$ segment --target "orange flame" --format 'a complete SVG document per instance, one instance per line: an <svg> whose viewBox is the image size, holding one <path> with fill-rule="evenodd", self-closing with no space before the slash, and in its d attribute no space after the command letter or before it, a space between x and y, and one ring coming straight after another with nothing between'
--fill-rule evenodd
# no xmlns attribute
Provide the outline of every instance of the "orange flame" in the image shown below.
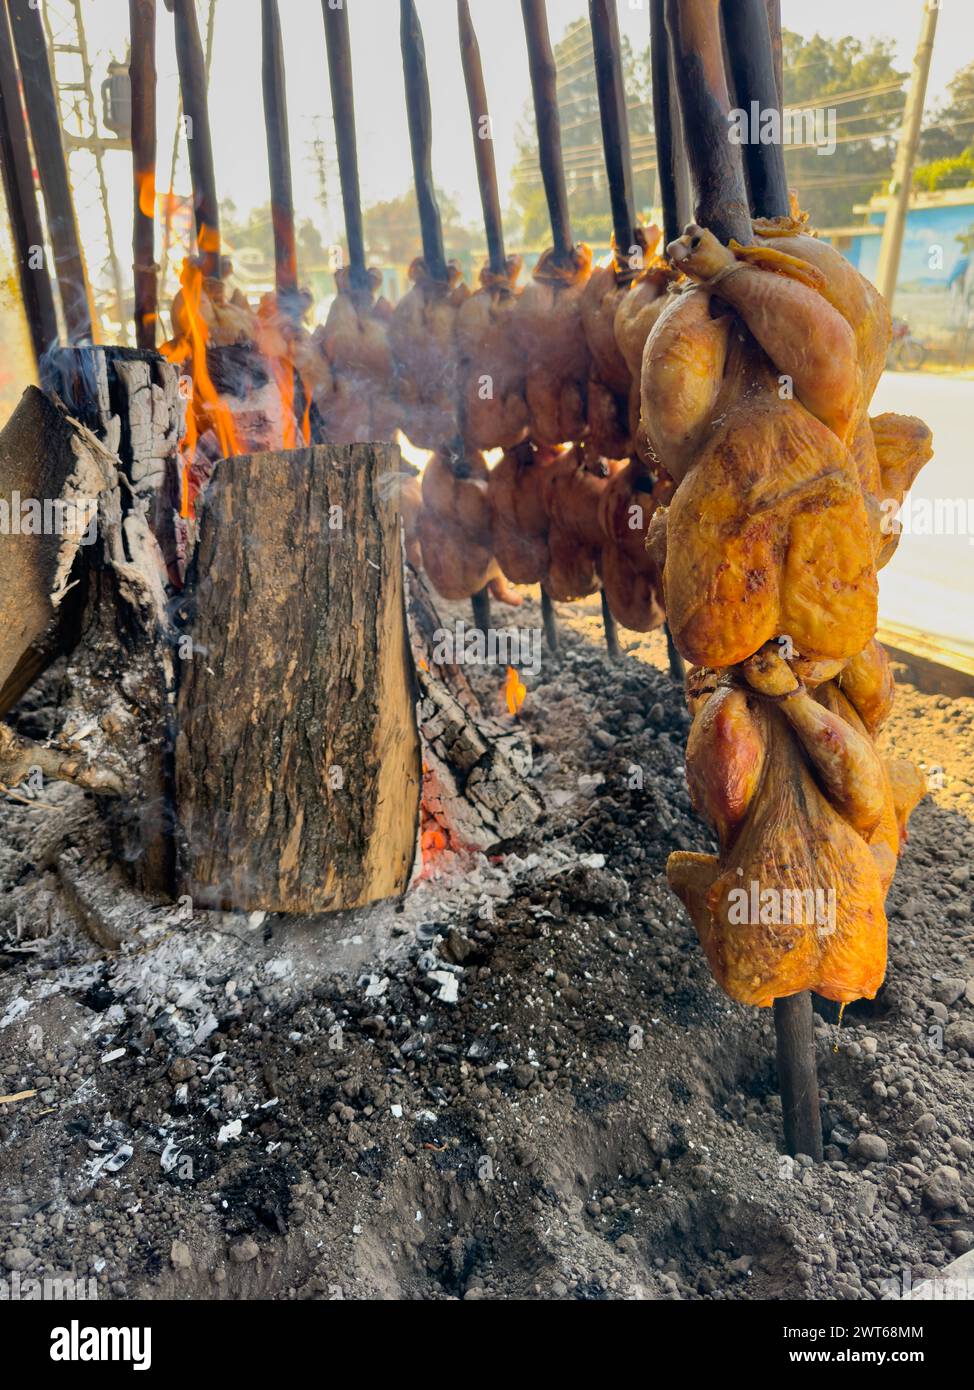
<svg viewBox="0 0 974 1390"><path fill-rule="evenodd" d="M180 445L183 464L181 515L189 517L192 500L192 486L189 472L200 433L208 428L215 432L223 458L245 453L239 441L231 411L221 399L210 377L206 357L209 328L202 311L203 279L202 268L187 258L183 263L180 278L182 293L180 320L181 336L171 343L163 344L160 351L166 359L187 370L192 392L186 420L186 431Z"/></svg>
<svg viewBox="0 0 974 1390"><path fill-rule="evenodd" d="M138 204L140 213L145 217L151 219L155 217L155 208L156 196L154 171L149 170L143 173L137 173L135 177L138 191Z"/></svg>
<svg viewBox="0 0 974 1390"><path fill-rule="evenodd" d="M512 716L516 716L522 707L527 693L526 689L515 668L508 666L504 689L505 698L508 711Z"/></svg>

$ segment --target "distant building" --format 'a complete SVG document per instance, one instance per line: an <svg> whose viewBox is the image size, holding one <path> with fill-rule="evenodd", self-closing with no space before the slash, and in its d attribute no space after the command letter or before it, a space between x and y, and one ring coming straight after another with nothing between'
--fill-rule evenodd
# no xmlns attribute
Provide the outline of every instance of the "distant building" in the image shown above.
<svg viewBox="0 0 974 1390"><path fill-rule="evenodd" d="M971 270L971 257L962 240L974 231L974 187L913 193L907 217L897 283L896 315L908 319L912 331L944 346L974 332L974 277ZM822 230L821 234L869 279L875 282L883 226L890 201L889 195L875 195L867 204L855 206L854 212L865 217L864 223Z"/></svg>

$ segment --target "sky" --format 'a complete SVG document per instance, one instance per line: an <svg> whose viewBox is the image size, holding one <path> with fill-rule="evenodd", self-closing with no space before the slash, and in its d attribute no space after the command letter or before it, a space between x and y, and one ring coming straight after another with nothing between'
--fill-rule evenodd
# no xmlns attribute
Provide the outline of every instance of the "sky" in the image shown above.
<svg viewBox="0 0 974 1390"><path fill-rule="evenodd" d="M217 0L210 96L210 113L219 193L244 211L269 201L260 76L260 0ZM398 0L347 0L354 70L361 187L364 204L398 195L412 185L400 55ZM321 0L280 0L287 75L291 150L297 212L314 218L327 243L341 235L340 204L334 156ZM432 99L434 176L438 185L457 199L464 221L479 222L480 209L457 39L456 7L452 0L416 0L426 45ZM530 91L519 0L469 0L483 58L503 203L508 201L517 127ZM908 72L920 29L923 0L782 0L783 24L807 36L817 31L827 37L882 35L895 41L897 65ZM974 7L969 0L942 0L927 103L936 104L956 70L974 58ZM82 0L95 76L100 80L110 56L125 58L128 32L128 0ZM159 187L166 185L176 117L177 86L172 17L159 0ZM130 155L112 152L105 158L114 228L123 265L128 266L131 231ZM639 51L647 47L649 31L648 0L618 0L620 27ZM330 172L331 216L325 217L316 201L318 186L309 155L317 133L326 140ZM547 0L552 41L556 43L570 23L588 14L587 0ZM86 241L97 234L93 188L79 191L79 213ZM71 11L68 0L46 0L53 16ZM189 183L183 156L177 192ZM209 0L199 0L204 17Z"/></svg>

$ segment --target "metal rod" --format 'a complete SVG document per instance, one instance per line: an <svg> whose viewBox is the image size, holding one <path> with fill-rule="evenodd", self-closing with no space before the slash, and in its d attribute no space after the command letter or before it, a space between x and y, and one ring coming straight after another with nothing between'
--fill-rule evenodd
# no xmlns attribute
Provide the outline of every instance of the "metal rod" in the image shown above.
<svg viewBox="0 0 974 1390"><path fill-rule="evenodd" d="M351 56L347 10L344 5L334 8L329 0L322 0L330 85L349 260L349 280L352 288L366 290L368 286L358 169Z"/></svg>
<svg viewBox="0 0 974 1390"><path fill-rule="evenodd" d="M18 273L27 324L40 378L45 354L58 340L57 315L44 245L44 235L34 183L26 123L21 103L18 77L6 10L0 4L0 166L13 238Z"/></svg>
<svg viewBox="0 0 974 1390"><path fill-rule="evenodd" d="M678 237L691 216L691 195L678 94L673 72L673 58L665 21L665 0L651 0L651 74L658 177L663 217L664 246Z"/></svg>
<svg viewBox="0 0 974 1390"><path fill-rule="evenodd" d="M204 277L220 279L222 270L219 212L207 99L207 74L194 0L165 0L174 15L175 45L188 147L199 255Z"/></svg>
<svg viewBox="0 0 974 1390"><path fill-rule="evenodd" d="M479 188L487 241L489 266L494 275L504 275L507 269L493 140L480 51L470 14L468 0L458 0L458 22L461 58L470 114Z"/></svg>
<svg viewBox="0 0 974 1390"><path fill-rule="evenodd" d="M592 31L603 144L617 256L624 259L636 242L637 229L632 181L631 154L616 0L589 0L590 23Z"/></svg>
<svg viewBox="0 0 974 1390"><path fill-rule="evenodd" d="M434 280L446 281L448 276L440 218L432 171L432 137L430 95L423 36L414 0L401 0L401 42L409 135L426 270Z"/></svg>
<svg viewBox="0 0 974 1390"><path fill-rule="evenodd" d="M780 109L772 42L766 0L722 0L727 47L738 106L749 111L756 102L760 111ZM788 216L790 206L782 140L776 142L751 140L742 147L752 209L756 216L771 217Z"/></svg>
<svg viewBox="0 0 974 1390"><path fill-rule="evenodd" d="M278 307L294 321L300 321L301 313L298 290L297 254L286 95L286 81L278 0L261 0L262 60L262 84L270 182L272 224L275 255L275 283Z"/></svg>
<svg viewBox="0 0 974 1390"><path fill-rule="evenodd" d="M54 254L54 263L68 339L71 344L92 343L92 323L86 276L62 140L60 113L49 62L41 14L28 0L8 0L11 27L20 69L33 149L47 212L47 222Z"/></svg>
<svg viewBox="0 0 974 1390"><path fill-rule="evenodd" d="M600 593L602 619L608 656L612 660L619 659L623 654L619 641L616 621L609 607L606 593L604 589Z"/></svg>
<svg viewBox="0 0 974 1390"><path fill-rule="evenodd" d="M718 0L666 0L666 26L673 48L674 66L678 81L684 133L696 197L695 219L726 243L733 236L740 244L751 244L750 210L740 147L728 139L729 96L726 81Z"/></svg>
<svg viewBox="0 0 974 1390"><path fill-rule="evenodd" d="M803 1153L820 1163L823 1158L822 1134L816 1064L812 1004L809 990L775 1000L773 1007L779 1087L781 1094L786 1147L792 1156Z"/></svg>
<svg viewBox="0 0 974 1390"><path fill-rule="evenodd" d="M551 46L544 0L521 0L539 144L539 160L552 230L555 262L567 265L574 263L574 248L571 231L562 148L557 92L557 73Z"/></svg>
<svg viewBox="0 0 974 1390"><path fill-rule="evenodd" d="M132 107L132 137L134 204L133 242L134 308L136 344L141 349L155 348L158 316L158 294L154 244L157 137L156 122L156 0L129 0L131 42L130 75Z"/></svg>
<svg viewBox="0 0 974 1390"><path fill-rule="evenodd" d="M488 587L484 587L472 595L473 624L475 628L485 632L490 627L491 615L490 595Z"/></svg>
<svg viewBox="0 0 974 1390"><path fill-rule="evenodd" d="M546 645L552 653L558 652L560 643L557 616L552 599L542 584L541 589L541 603L543 626Z"/></svg>

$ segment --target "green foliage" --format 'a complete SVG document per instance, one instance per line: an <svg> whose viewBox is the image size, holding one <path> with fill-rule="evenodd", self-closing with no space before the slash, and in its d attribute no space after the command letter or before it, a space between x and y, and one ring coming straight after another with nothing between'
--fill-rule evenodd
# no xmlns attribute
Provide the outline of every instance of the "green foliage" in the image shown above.
<svg viewBox="0 0 974 1390"><path fill-rule="evenodd" d="M553 50L558 69L558 100L572 231L575 239L606 245L611 234L611 220L603 154L591 32L587 18L571 23ZM528 97L518 130L517 151L508 222L512 242L539 248L550 243L550 225L538 160L538 149L533 101ZM655 175L647 166L653 162L649 138L653 127L649 83L649 50L636 56L627 38L623 38L622 53L633 161L636 210L647 210L655 198Z"/></svg>
<svg viewBox="0 0 974 1390"><path fill-rule="evenodd" d="M786 148L786 168L790 186L797 188L802 206L811 213L816 228L849 224L853 219L853 207L880 191L890 176L904 100L904 91L890 90L843 102L835 106L837 144L833 153L821 155L814 149ZM893 65L893 42L874 38L864 42L849 36L833 41L816 34L809 39L785 29L782 36L785 98L788 106L829 108L830 98L905 78ZM854 135L869 138L843 140Z"/></svg>
<svg viewBox="0 0 974 1390"><path fill-rule="evenodd" d="M421 254L422 243L415 191L411 187L395 198L372 204L363 211L364 232L369 261L377 264L403 266ZM472 247L484 244L484 235L481 230L463 225L456 201L437 188L436 195L440 213L445 247L448 258L466 259Z"/></svg>
<svg viewBox="0 0 974 1390"><path fill-rule="evenodd" d="M959 70L949 84L947 100L940 106L921 133L920 156L927 166L961 155L971 146L974 129L974 61Z"/></svg>
<svg viewBox="0 0 974 1390"><path fill-rule="evenodd" d="M915 188L930 192L943 189L968 187L974 183L974 146L970 146L959 155L937 159L919 166L915 169L913 182Z"/></svg>

